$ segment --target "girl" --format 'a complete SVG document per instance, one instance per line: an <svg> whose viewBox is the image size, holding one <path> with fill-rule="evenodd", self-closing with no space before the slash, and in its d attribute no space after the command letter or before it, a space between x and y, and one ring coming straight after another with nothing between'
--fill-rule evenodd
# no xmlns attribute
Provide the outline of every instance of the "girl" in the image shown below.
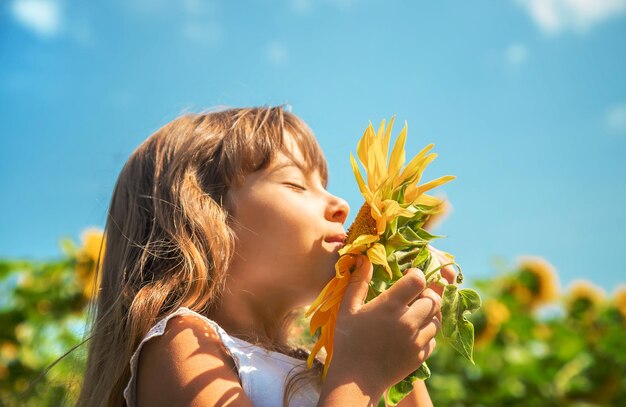
<svg viewBox="0 0 626 407"><path fill-rule="evenodd" d="M432 353L440 319L440 296L426 286L422 272L413 269L383 295L363 305L373 268L365 256L359 259L339 313L334 341L335 356L323 383L319 364L309 371L305 366L306 352L290 348L286 332L296 310L310 303L334 274L334 265L345 236L344 225L349 209L346 202L326 191L327 173L326 161L311 131L300 119L279 107L236 109L179 117L156 132L133 153L121 172L113 194L106 229L107 242L102 269L102 279L92 325L86 373L78 404L82 406L144 406L199 405L269 406L292 405L357 406L376 405L384 390L412 372ZM423 383L419 383L411 396L402 401L407 405L427 405L431 403Z"/></svg>

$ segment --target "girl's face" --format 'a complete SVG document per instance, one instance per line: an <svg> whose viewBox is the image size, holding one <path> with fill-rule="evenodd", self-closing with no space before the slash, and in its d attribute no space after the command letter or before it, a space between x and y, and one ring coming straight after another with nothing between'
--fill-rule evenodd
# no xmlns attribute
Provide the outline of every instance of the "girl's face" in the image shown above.
<svg viewBox="0 0 626 407"><path fill-rule="evenodd" d="M310 303L334 274L334 266L345 237L344 224L350 207L344 200L327 192L318 171L307 172L297 165L303 155L293 146L292 151L295 161L279 152L267 168L247 175L242 185L231 188L228 195L231 211L233 227L237 237L235 254L230 269L229 293L237 295L236 289L263 301L270 299L282 306L300 306Z"/></svg>

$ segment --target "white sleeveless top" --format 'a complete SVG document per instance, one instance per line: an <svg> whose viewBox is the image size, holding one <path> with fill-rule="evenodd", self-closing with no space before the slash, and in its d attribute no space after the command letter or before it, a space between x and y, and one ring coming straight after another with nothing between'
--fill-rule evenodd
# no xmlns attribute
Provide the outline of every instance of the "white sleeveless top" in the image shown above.
<svg viewBox="0 0 626 407"><path fill-rule="evenodd" d="M132 356L130 362L131 376L123 394L128 407L136 407L136 380L140 352L145 342L156 336L163 335L168 321L175 316L188 315L200 318L208 324L218 335L235 363L243 390L250 399L255 407L277 407L281 406L285 386L288 376L300 371L307 369L306 362L280 353L267 350L237 338L229 336L217 323L185 307L181 308L164 318L149 330ZM311 383L307 383L295 392L289 404L290 407L296 407L315 406L319 398L319 392Z"/></svg>

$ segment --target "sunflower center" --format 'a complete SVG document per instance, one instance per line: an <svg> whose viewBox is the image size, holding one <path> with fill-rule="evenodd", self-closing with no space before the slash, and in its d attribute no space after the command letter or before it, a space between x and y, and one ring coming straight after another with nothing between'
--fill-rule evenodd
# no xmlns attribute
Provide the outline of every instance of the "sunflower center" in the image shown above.
<svg viewBox="0 0 626 407"><path fill-rule="evenodd" d="M372 218L371 213L371 208L369 204L365 202L360 209L353 223L349 228L347 237L346 244L350 244L358 237L362 235L376 235L377 233L376 221Z"/></svg>

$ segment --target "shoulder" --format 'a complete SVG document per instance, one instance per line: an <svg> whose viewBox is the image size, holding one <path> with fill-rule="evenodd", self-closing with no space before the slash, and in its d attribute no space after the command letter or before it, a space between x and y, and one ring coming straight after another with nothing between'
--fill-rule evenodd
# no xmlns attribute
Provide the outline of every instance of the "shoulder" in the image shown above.
<svg viewBox="0 0 626 407"><path fill-rule="evenodd" d="M204 319L191 315L182 315L170 318L162 336L158 336L145 343L140 355L137 382L137 405L241 405L251 405L240 384L236 368L233 361L215 330Z"/></svg>

